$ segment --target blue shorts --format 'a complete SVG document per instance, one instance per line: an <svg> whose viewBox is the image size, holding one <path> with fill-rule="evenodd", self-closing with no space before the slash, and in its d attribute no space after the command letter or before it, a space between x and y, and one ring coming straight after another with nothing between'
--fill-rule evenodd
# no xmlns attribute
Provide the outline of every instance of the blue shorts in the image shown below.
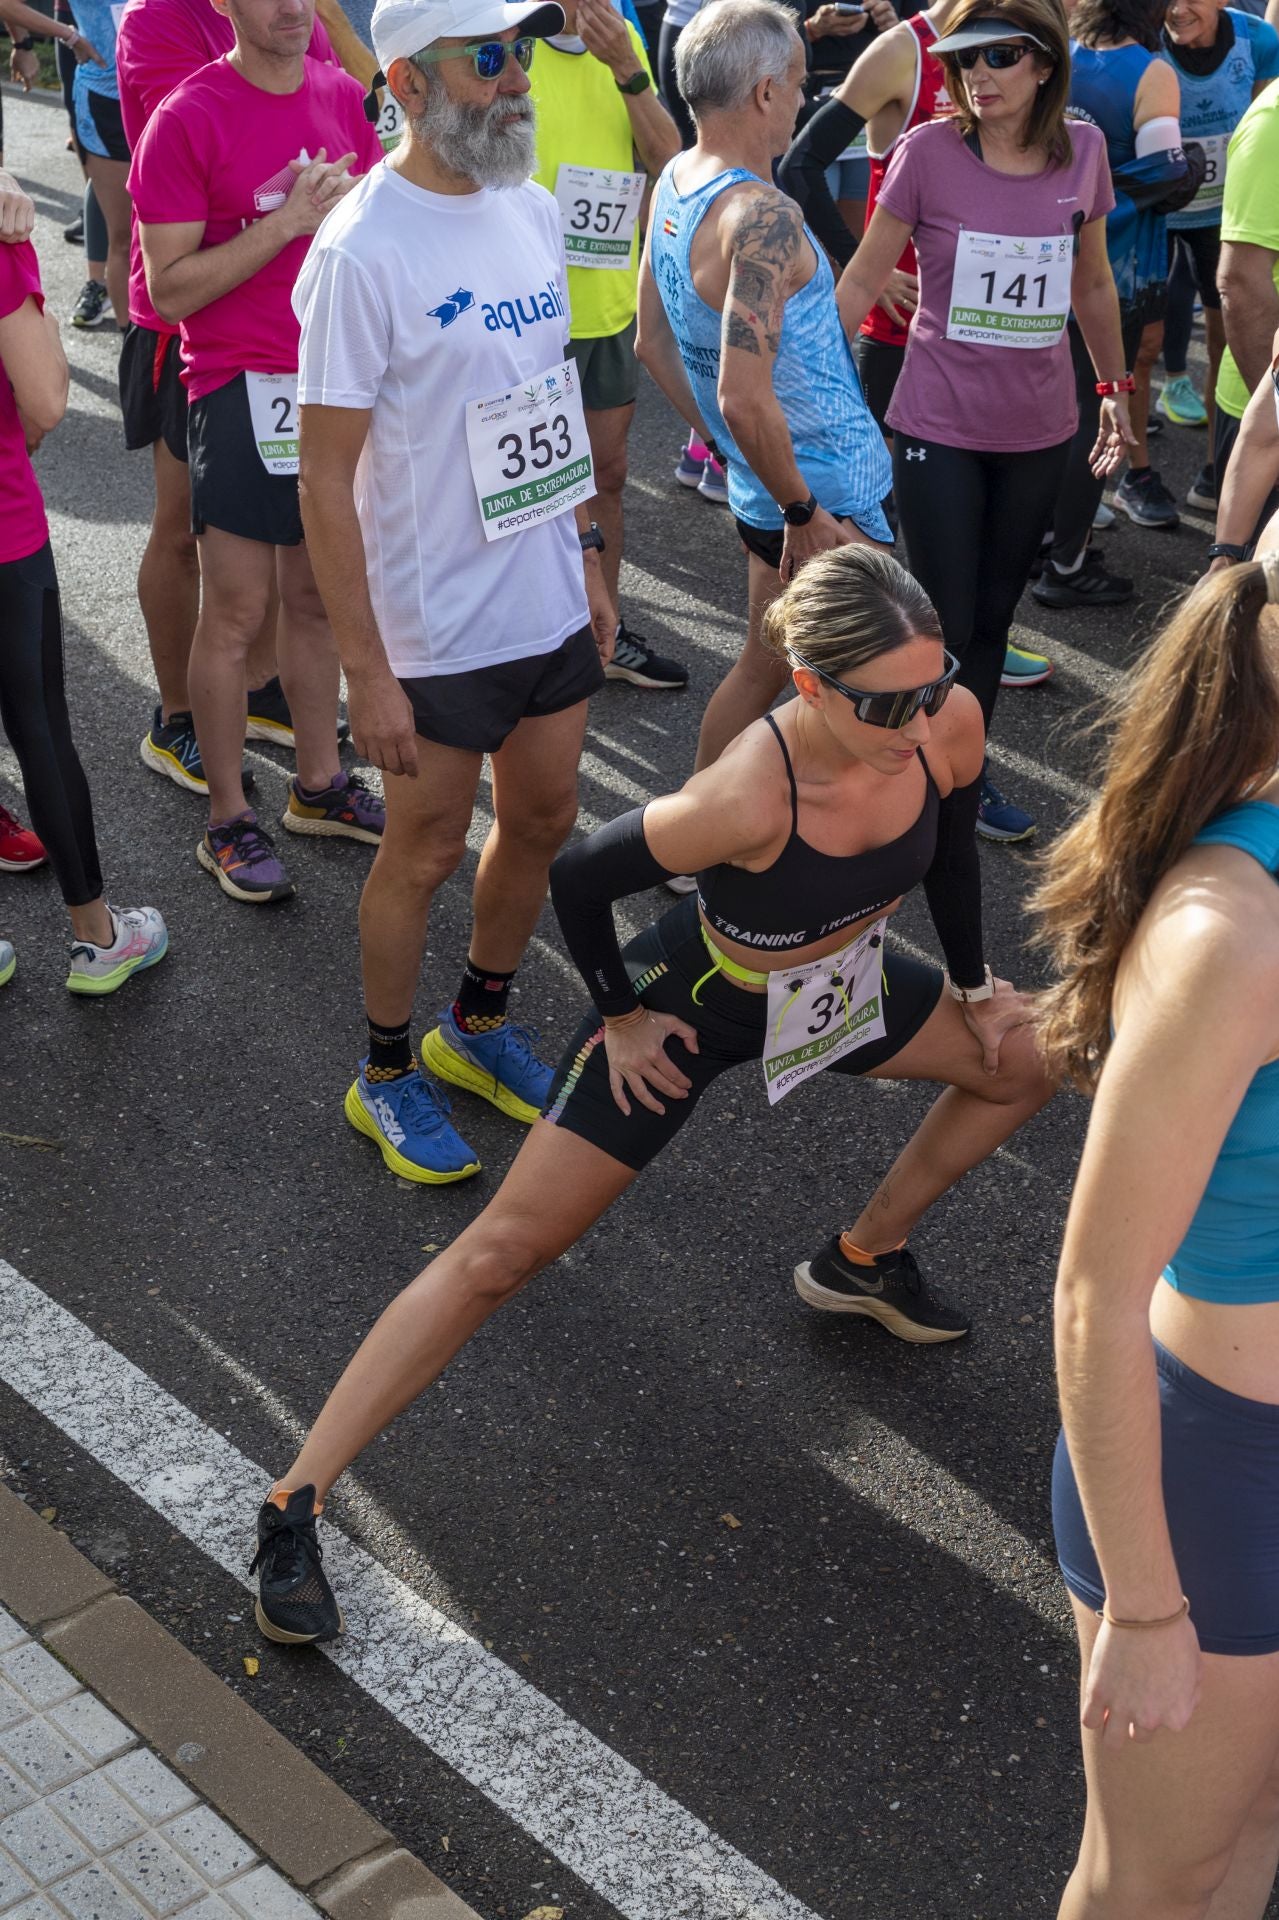
<svg viewBox="0 0 1279 1920"><path fill-rule="evenodd" d="M1242 1398L1206 1380L1156 1342L1155 1351L1161 1409L1163 1490L1173 1551L1201 1646L1206 1653L1235 1656L1262 1655L1279 1651L1279 1406ZM1058 1559L1067 1587L1083 1604L1100 1609L1105 1596L1063 1434L1058 1439L1053 1472L1053 1517Z"/></svg>
<svg viewBox="0 0 1279 1920"><path fill-rule="evenodd" d="M844 157L832 164L826 171L827 188L833 200L865 201L869 190L870 172L869 157L863 153L850 158Z"/></svg>
<svg viewBox="0 0 1279 1920"><path fill-rule="evenodd" d="M120 105L117 95L92 91L80 85L74 92L75 133L84 151L97 157L128 163L130 154L124 132Z"/></svg>

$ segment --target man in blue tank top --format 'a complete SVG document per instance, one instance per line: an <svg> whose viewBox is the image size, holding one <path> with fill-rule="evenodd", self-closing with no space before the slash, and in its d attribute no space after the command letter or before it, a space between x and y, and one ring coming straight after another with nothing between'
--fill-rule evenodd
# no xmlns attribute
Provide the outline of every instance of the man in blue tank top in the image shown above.
<svg viewBox="0 0 1279 1920"><path fill-rule="evenodd" d="M888 453L865 401L836 306L832 270L793 201L772 184L772 165L788 147L802 98L806 56L791 13L773 0L712 0L683 31L677 53L679 87L697 125L697 145L664 168L654 198L641 277L637 353L693 430L713 441L728 462L729 503L749 557L749 621L745 650L708 704L699 739L697 767L708 766L737 734L767 711L787 680L785 664L759 644L763 612L797 568L819 551L847 542L891 543L882 503L892 484Z"/></svg>

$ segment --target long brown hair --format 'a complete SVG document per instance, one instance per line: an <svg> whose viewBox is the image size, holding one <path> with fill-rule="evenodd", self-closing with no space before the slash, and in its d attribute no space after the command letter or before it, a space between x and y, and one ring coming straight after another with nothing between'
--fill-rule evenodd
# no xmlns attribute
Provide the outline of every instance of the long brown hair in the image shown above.
<svg viewBox="0 0 1279 1920"><path fill-rule="evenodd" d="M1230 567L1199 582L1150 645L1117 699L1097 799L1047 853L1030 907L1039 924L1034 941L1051 953L1061 976L1039 1002L1040 1045L1050 1067L1086 1090L1094 1086L1109 1046L1112 995L1121 958L1155 889L1207 822L1274 772L1279 756L1279 677L1261 621L1272 579L1279 592L1279 556Z"/></svg>
<svg viewBox="0 0 1279 1920"><path fill-rule="evenodd" d="M1049 78L1035 92L1021 146L1024 152L1040 146L1052 165L1065 166L1071 162L1072 148L1066 118L1071 76L1068 26L1061 0L965 0L947 21L945 32L948 37L970 21L995 19L1043 42L1048 51L1044 54L1032 46L1031 54L1037 64L1050 64ZM952 54L936 55L945 71L947 91L954 108L954 118L966 139L981 125L969 102L964 75Z"/></svg>

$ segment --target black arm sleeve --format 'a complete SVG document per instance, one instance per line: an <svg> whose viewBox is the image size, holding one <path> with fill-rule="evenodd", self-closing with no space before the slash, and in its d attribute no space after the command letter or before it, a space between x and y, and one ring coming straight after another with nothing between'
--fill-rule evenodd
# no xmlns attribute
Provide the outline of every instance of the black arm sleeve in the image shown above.
<svg viewBox="0 0 1279 1920"><path fill-rule="evenodd" d="M643 831L643 808L636 808L562 851L550 866L550 895L568 951L582 976L591 997L602 1016L614 1016L632 1012L638 1003L622 956L612 912L612 902L657 885L671 875L650 852Z"/></svg>
<svg viewBox="0 0 1279 1920"><path fill-rule="evenodd" d="M864 128L866 122L836 97L826 102L804 126L779 164L777 181L799 205L808 223L840 269L847 265L856 251L857 242L839 214L825 179L826 169L833 164Z"/></svg>
<svg viewBox="0 0 1279 1920"><path fill-rule="evenodd" d="M975 829L981 788L980 778L964 788L955 788L940 804L935 856L924 881L925 894L952 981L959 987L976 987L984 982L981 879Z"/></svg>

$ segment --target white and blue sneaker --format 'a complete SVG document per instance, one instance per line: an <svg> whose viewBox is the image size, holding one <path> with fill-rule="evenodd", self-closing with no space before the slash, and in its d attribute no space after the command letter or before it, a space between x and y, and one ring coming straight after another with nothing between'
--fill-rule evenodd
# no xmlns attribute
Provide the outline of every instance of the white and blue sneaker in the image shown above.
<svg viewBox="0 0 1279 1920"><path fill-rule="evenodd" d="M534 1036L528 1029L508 1023L488 1033L476 1034L460 1030L451 1008L441 1013L438 1025L423 1036L421 1048L422 1065L441 1080L485 1098L506 1115L531 1125L541 1112L548 1098L554 1070L537 1058L533 1050Z"/></svg>
<svg viewBox="0 0 1279 1920"><path fill-rule="evenodd" d="M480 1171L480 1162L473 1149L463 1141L449 1120L450 1104L446 1095L416 1069L398 1079L370 1084L366 1077L367 1057L345 1098L344 1111L349 1123L359 1132L374 1140L388 1168L402 1178L423 1183L448 1183L468 1178Z"/></svg>
<svg viewBox="0 0 1279 1920"><path fill-rule="evenodd" d="M1036 830L1036 822L1028 813L1012 804L993 783L986 767L982 774L976 831L979 836L993 841L1014 842L1024 840L1032 836Z"/></svg>

